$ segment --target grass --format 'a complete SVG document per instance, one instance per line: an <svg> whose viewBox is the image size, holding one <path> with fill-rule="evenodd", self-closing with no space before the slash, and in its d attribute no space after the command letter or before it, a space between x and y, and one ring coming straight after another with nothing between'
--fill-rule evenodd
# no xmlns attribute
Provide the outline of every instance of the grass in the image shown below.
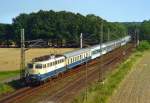
<svg viewBox="0 0 150 103"><path fill-rule="evenodd" d="M14 89L20 88L21 87L19 81L20 80L14 80L8 83L6 83L0 82L0 95L5 94L11 92L16 90ZM1 71L0 74L0 81L3 81L13 77L17 77L15 76L19 75L19 70L15 70L17 71Z"/></svg>
<svg viewBox="0 0 150 103"><path fill-rule="evenodd" d="M5 80L9 78L16 77L18 74L19 76L19 70L15 70L17 71L1 71L0 74L0 81L1 81Z"/></svg>
<svg viewBox="0 0 150 103"><path fill-rule="evenodd" d="M4 84L0 83L0 95L5 94L9 92L11 92L15 90L13 87L7 84Z"/></svg>
<svg viewBox="0 0 150 103"><path fill-rule="evenodd" d="M18 75L19 75L19 71L1 71L0 74L0 81L6 80L6 79L14 77ZM9 84L11 83L0 83L0 95L10 92L14 91L16 89L11 85Z"/></svg>
<svg viewBox="0 0 150 103"><path fill-rule="evenodd" d="M123 63L116 69L108 75L104 81L104 84L100 83L95 83L88 87L87 97L87 101L86 98L85 92L82 92L78 97L77 96L73 102L74 103L107 103L109 99L109 98L112 94L117 88L126 75L131 69L138 61L139 59L143 54L142 52L136 51L130 58Z"/></svg>

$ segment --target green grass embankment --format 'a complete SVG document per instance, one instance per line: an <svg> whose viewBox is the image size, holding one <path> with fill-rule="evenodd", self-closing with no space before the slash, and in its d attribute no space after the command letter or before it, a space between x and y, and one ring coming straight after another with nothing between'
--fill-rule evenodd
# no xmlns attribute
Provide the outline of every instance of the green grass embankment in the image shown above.
<svg viewBox="0 0 150 103"><path fill-rule="evenodd" d="M14 77L18 75L19 75L19 70L15 71L1 71L0 74L0 81L6 80L6 79Z"/></svg>
<svg viewBox="0 0 150 103"><path fill-rule="evenodd" d="M108 74L105 80L104 79L104 84L97 82L99 83L94 83L88 87L87 98L86 100L86 96L85 92L82 92L81 95L80 95L76 98L75 99L73 102L74 103L107 103L109 98L117 88L126 75L127 75L133 66L137 64L140 59L143 55L144 54L144 50L143 47L141 51L138 50L134 53L123 63L112 72Z"/></svg>
<svg viewBox="0 0 150 103"><path fill-rule="evenodd" d="M13 77L17 77L15 76L19 75L19 71L2 71L4 72L0 72L0 81L3 81ZM6 83L0 82L0 95L10 92L11 92L15 90L13 86L12 87L11 83Z"/></svg>

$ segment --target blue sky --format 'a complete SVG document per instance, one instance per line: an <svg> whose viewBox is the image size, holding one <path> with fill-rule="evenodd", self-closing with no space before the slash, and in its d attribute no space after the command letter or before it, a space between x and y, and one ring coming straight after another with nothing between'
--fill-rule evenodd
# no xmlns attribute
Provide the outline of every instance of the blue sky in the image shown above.
<svg viewBox="0 0 150 103"><path fill-rule="evenodd" d="M150 0L1 0L0 3L0 23L12 23L12 18L16 17L17 16L21 13L27 13L36 12L40 10L40 9L45 10L50 10L61 11L63 10L75 12L75 13L78 12L84 15L89 14L94 14L103 18L109 21L113 21L111 22L118 21L142 21L146 19L150 19Z"/></svg>

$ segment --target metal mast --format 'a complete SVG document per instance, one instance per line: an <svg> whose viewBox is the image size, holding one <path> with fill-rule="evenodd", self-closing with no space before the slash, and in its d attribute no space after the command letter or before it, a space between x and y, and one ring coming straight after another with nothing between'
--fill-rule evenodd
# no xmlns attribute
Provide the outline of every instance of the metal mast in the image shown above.
<svg viewBox="0 0 150 103"><path fill-rule="evenodd" d="M82 43L83 36L81 32L80 37L80 48L84 47L83 46L83 41Z"/></svg>
<svg viewBox="0 0 150 103"><path fill-rule="evenodd" d="M139 44L139 29L136 29L136 37L137 41L136 39L137 43L137 47Z"/></svg>
<svg viewBox="0 0 150 103"><path fill-rule="evenodd" d="M100 62L99 75L99 80L98 80L100 83L102 75L102 69L101 71L102 67L102 55L101 57L102 54L102 48L103 36L103 22L102 20L101 27L100 40L100 56L101 56Z"/></svg>
<svg viewBox="0 0 150 103"><path fill-rule="evenodd" d="M107 41L111 40L110 39L110 29L108 27L108 34Z"/></svg>
<svg viewBox="0 0 150 103"><path fill-rule="evenodd" d="M21 57L20 70L20 79L23 79L25 76L25 40L24 33L24 29L21 29Z"/></svg>

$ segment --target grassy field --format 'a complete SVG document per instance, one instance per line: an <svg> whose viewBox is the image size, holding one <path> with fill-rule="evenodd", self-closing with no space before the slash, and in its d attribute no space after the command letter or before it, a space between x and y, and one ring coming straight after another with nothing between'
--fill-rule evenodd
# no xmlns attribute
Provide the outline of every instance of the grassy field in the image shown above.
<svg viewBox="0 0 150 103"><path fill-rule="evenodd" d="M11 71L18 70L20 67L20 49L18 48L0 48L0 71ZM74 50L74 48L39 48L41 49L33 48L35 49L31 49L26 52L26 62L30 62L28 61L32 60L32 58L48 54L62 54L62 53Z"/></svg>
<svg viewBox="0 0 150 103"><path fill-rule="evenodd" d="M119 87L115 92L110 99L108 103L150 103L150 90L149 92L150 86L149 87L150 81L150 74L149 76L150 72L150 51L146 52L145 53L144 51L143 56L137 64L132 69L121 83L119 86Z"/></svg>
<svg viewBox="0 0 150 103"><path fill-rule="evenodd" d="M81 93L81 95L76 98L73 102L74 103L107 103L107 102L109 98L117 87L118 87L120 82L122 81L125 76L136 63L138 63L139 59L144 54L140 52L137 52L135 53L127 60L123 63L114 71L108 75L104 81L104 84L100 83L95 83L89 86L87 94L87 101L86 99L85 92Z"/></svg>

